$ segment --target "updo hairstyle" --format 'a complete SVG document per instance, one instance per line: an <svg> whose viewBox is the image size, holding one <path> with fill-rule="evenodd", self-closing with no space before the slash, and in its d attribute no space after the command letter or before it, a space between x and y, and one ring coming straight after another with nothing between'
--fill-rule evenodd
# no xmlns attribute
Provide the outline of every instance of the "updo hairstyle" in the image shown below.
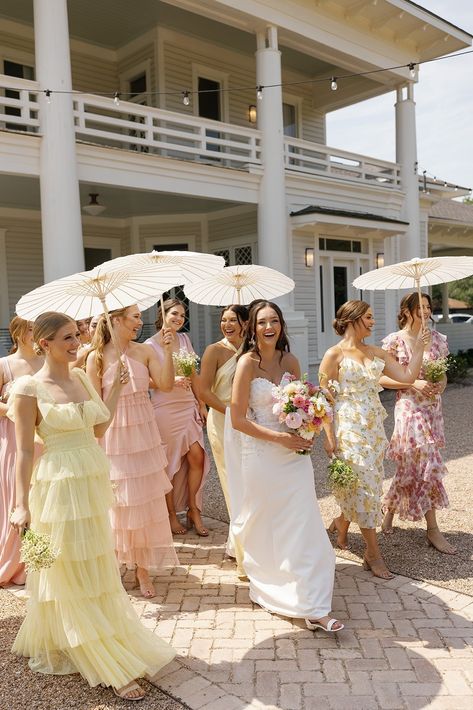
<svg viewBox="0 0 473 710"><path fill-rule="evenodd" d="M338 308L336 313L336 317L333 321L332 325L336 333L340 336L344 335L349 324L355 324L367 311L370 307L370 304L360 300L349 300Z"/></svg>
<svg viewBox="0 0 473 710"><path fill-rule="evenodd" d="M33 330L34 350L37 355L44 355L45 351L39 343L40 340L44 339L49 341L53 341L59 329L70 323L74 324L76 326L75 320L62 313L52 311L43 313L34 321Z"/></svg>
<svg viewBox="0 0 473 710"><path fill-rule="evenodd" d="M30 325L30 321L25 320L18 316L15 316L11 321L9 325L9 330L11 339L13 344L10 350L10 354L17 352L20 343L24 341Z"/></svg>

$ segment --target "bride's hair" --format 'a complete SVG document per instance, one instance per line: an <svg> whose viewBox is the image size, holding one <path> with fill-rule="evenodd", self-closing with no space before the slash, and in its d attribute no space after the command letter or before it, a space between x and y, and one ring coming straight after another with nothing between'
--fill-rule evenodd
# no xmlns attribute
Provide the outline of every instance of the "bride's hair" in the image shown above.
<svg viewBox="0 0 473 710"><path fill-rule="evenodd" d="M259 312L265 308L270 308L274 310L278 316L281 327L281 331L276 344L276 350L280 350L280 361L285 352L290 352L289 340L287 334L287 327L281 310L277 304L263 300L259 300L250 307L248 326L246 332L242 350L242 354L249 352L254 352L258 355L261 365L261 354L259 350L256 335L256 327Z"/></svg>

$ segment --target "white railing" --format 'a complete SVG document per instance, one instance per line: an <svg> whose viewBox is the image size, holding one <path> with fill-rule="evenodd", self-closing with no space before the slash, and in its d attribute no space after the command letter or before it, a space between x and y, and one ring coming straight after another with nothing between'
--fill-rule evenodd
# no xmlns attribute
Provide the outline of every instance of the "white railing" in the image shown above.
<svg viewBox="0 0 473 710"><path fill-rule="evenodd" d="M36 132L39 130L38 105L37 101L38 85L35 81L22 80L4 75L0 75L0 129Z"/></svg>
<svg viewBox="0 0 473 710"><path fill-rule="evenodd" d="M187 160L196 160L227 167L242 167L260 164L260 135L258 131L224 123L128 102L120 101L117 106L113 100L92 95L78 95L73 97L76 137L104 145L113 145L131 150Z"/></svg>
<svg viewBox="0 0 473 710"><path fill-rule="evenodd" d="M284 156L286 169L320 176L378 185L391 188L400 188L400 168L398 164L360 155L299 139L286 137Z"/></svg>

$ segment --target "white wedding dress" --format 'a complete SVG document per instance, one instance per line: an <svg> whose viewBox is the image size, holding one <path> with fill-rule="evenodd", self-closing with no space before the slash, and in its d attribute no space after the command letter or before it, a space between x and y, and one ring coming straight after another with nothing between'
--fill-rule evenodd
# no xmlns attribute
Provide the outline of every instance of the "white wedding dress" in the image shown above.
<svg viewBox="0 0 473 710"><path fill-rule="evenodd" d="M318 619L330 613L334 579L335 555L322 521L315 491L313 468L309 456L300 455L280 445L245 435L232 428L230 412L227 408L225 431L225 461L229 484L231 529L243 549L243 567L249 579L251 600L272 612L289 617ZM257 378L251 381L248 417L263 426L276 430L284 428L273 413L272 382L263 378Z"/></svg>

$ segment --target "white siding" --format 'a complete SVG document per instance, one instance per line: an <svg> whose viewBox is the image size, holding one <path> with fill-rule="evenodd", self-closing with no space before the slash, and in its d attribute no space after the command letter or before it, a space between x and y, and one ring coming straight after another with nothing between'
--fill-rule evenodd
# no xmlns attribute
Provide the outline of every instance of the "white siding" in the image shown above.
<svg viewBox="0 0 473 710"><path fill-rule="evenodd" d="M309 235L293 235L293 278L296 284L294 295L294 305L296 311L303 311L308 321L309 364L313 364L318 361L317 354L317 334L320 327L319 317L320 309L318 289L316 277L319 267L316 249L314 266L310 268L305 266L305 248L314 248L314 238Z"/></svg>
<svg viewBox="0 0 473 710"><path fill-rule="evenodd" d="M0 228L6 229L6 254L8 281L9 304L11 316L13 316L16 304L22 295L39 286L43 283L42 245L41 238L41 225L39 219L0 218Z"/></svg>

